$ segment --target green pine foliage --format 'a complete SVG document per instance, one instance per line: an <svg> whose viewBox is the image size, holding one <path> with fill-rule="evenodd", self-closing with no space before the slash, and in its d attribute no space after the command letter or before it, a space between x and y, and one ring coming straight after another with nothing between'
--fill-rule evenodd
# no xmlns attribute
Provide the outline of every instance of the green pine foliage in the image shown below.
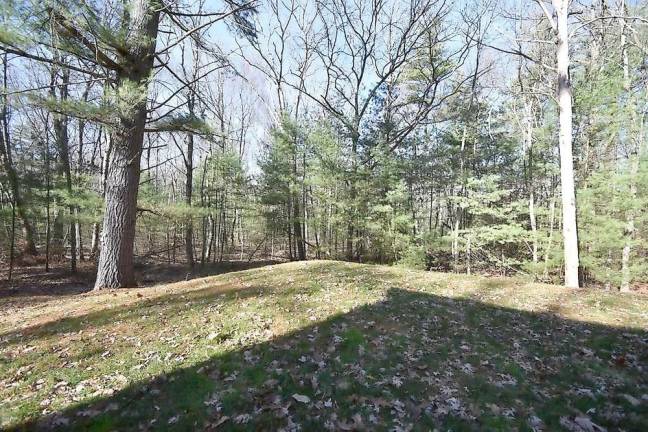
<svg viewBox="0 0 648 432"><path fill-rule="evenodd" d="M637 177L633 180L627 172L601 171L592 175L589 180L588 188L581 190L579 196L580 211L579 228L582 235L582 245L584 267L590 273L593 279L607 286L618 286L621 282L622 251L626 241L626 232L628 213L632 212L636 217L635 226L640 228L635 231L635 237L629 241L631 248L630 274L633 281L644 281L648 276L648 263L645 259L648 255L648 234L644 228L648 218L645 211L648 206L648 169L645 158ZM631 180L637 182L637 196L633 197L629 194Z"/></svg>

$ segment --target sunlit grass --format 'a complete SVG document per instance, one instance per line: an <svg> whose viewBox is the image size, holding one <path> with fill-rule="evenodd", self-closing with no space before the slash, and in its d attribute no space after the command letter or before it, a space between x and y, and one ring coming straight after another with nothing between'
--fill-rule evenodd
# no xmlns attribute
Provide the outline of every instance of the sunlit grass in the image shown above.
<svg viewBox="0 0 648 432"><path fill-rule="evenodd" d="M66 430L156 429L190 430L207 426L240 429L272 429L299 424L303 429L390 428L412 425L461 429L528 429L537 417L547 428L560 427L560 418L590 417L598 424L629 429L646 426L648 385L646 381L648 298L585 290L577 291L511 279L429 273L390 267L317 261L284 264L158 287L109 292L48 300L32 306L7 305L1 319L0 426L48 427L57 425ZM309 398L307 404L294 399L295 394Z"/></svg>

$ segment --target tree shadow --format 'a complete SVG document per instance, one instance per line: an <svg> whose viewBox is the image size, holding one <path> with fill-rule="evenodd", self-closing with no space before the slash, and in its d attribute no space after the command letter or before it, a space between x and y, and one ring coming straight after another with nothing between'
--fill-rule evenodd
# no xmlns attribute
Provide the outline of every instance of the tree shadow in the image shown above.
<svg viewBox="0 0 648 432"><path fill-rule="evenodd" d="M267 341L235 347L204 362L138 382L108 397L100 397L7 429L11 431L56 430L106 431L111 430L411 430L533 430L586 429L588 421L613 430L648 430L648 333L634 329L619 328L568 320L550 313L535 313L494 306L471 299L456 299L393 288L382 301L354 309ZM248 288L248 293L258 292L259 287Z"/></svg>

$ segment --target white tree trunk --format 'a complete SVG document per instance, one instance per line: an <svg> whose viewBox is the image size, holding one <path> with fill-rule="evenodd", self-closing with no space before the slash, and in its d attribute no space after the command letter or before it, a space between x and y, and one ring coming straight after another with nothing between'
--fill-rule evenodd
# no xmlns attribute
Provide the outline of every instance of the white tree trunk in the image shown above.
<svg viewBox="0 0 648 432"><path fill-rule="evenodd" d="M560 159L563 229L564 254L565 270L565 286L579 288L579 262L578 239L576 217L576 204L572 146L572 91L569 76L569 43L568 18L569 0L553 0L557 18L556 25L558 38L557 51L559 122L559 137Z"/></svg>
<svg viewBox="0 0 648 432"><path fill-rule="evenodd" d="M630 167L630 184L629 186L630 198L634 203L637 193L637 177L639 170L639 152L641 144L641 135L637 126L637 113L634 107L630 106L631 116L629 135L630 155L629 159ZM622 252L622 279L620 287L620 292L629 292L631 288L632 277L630 268L631 248L634 237L635 229L635 210L631 208L627 213L627 219L625 231L625 243ZM622 27L621 38L623 72L624 82L624 90L628 93L627 97L631 100L626 103L634 104L629 94L631 85L629 73L629 62L626 35L626 20L622 18L621 23ZM625 3L622 0L620 13L623 15L627 13ZM634 133L638 136L633 137Z"/></svg>

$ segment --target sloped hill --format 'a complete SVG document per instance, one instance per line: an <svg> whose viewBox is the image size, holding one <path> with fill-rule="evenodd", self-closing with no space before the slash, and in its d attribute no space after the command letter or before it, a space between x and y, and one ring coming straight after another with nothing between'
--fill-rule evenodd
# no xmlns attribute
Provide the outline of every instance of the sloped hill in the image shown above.
<svg viewBox="0 0 648 432"><path fill-rule="evenodd" d="M487 429L554 430L648 429L648 298L525 283L511 279L471 277L329 261L312 261L271 266L174 284L47 299L21 306L11 303L0 304L0 426L9 430L57 429L66 430L372 430Z"/></svg>

